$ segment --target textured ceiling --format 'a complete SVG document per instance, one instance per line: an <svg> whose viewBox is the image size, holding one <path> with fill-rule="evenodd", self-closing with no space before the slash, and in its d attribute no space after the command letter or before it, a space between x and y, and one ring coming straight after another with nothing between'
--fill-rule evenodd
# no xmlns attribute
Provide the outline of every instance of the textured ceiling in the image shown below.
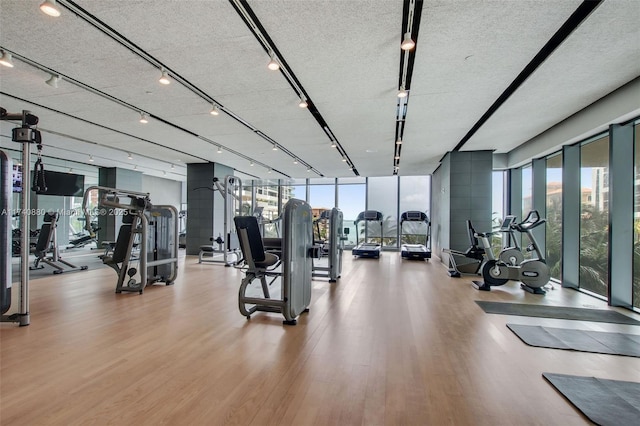
<svg viewBox="0 0 640 426"><path fill-rule="evenodd" d="M76 4L245 122L251 129L225 114L210 116L211 103L176 81L166 87L157 83L161 70L65 8L62 0L60 18L50 18L37 10L41 0L0 0L0 47L64 76L57 90L43 83L49 74L17 59L13 70L0 66L0 105L13 113L27 108L39 117L47 155L84 163L92 154L98 166L134 168L152 175L184 180L186 163L212 161L223 163L246 175L264 178L346 177L354 176L308 109L298 108L298 96L281 73L267 70L268 55L229 1L217 0L96 1L76 0ZM400 175L424 175L436 169L439 159L456 145L580 4L579 0L493 1L442 0L424 2L416 51L400 167ZM314 1L288 0L251 1L247 2L362 177L392 175L403 12L403 2L383 0ZM461 149L509 151L640 75L640 2L633 0L607 0L546 60ZM11 147L10 134L13 123L0 123L0 147ZM272 150L272 144L251 130L256 128L290 152ZM70 78L103 93L107 98L68 82ZM140 110L154 116L146 126L138 122ZM293 163L293 155L317 171L309 173L305 165Z"/></svg>

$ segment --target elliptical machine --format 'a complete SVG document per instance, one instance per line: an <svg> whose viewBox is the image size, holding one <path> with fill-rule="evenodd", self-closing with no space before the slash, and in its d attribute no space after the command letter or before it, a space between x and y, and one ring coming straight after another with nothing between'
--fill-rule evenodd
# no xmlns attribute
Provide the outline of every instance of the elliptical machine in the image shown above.
<svg viewBox="0 0 640 426"><path fill-rule="evenodd" d="M482 267L483 284L474 280L473 287L479 290L489 291L492 286L499 286L505 284L508 280L520 281L523 290L536 294L545 294L544 286L548 285L550 278L550 272L549 268L532 232L533 229L545 223L546 219L541 219L537 210L532 210L523 222L513 225L512 228L527 235L530 241L530 248L537 254L537 259L524 260L519 264L513 265L494 257L489 241L491 233L475 233L481 242L487 256L487 260Z"/></svg>

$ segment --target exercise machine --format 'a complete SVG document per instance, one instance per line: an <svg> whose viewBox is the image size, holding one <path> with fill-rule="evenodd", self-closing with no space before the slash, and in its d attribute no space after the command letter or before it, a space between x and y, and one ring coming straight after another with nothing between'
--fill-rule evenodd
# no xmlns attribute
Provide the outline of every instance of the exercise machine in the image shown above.
<svg viewBox="0 0 640 426"><path fill-rule="evenodd" d="M357 245L352 249L353 256L360 257L366 257L379 258L381 253L382 245L382 241L384 236L383 223L383 215L381 212L373 210L367 210L360 213L354 223L356 227L356 241ZM378 222L380 225L380 242L367 242L367 238L368 222ZM359 240L358 224L361 222L365 222L364 231L364 239L362 243L358 244Z"/></svg>
<svg viewBox="0 0 640 426"><path fill-rule="evenodd" d="M287 325L295 325L300 314L307 312L311 297L312 264L311 258L314 254L312 215L311 207L306 202L290 198L283 210L282 258L265 250L259 228L258 219L254 216L238 216L234 218L243 258L236 266L244 270L244 277L241 282L238 301L240 313L248 319L257 311L281 313L285 319L283 323ZM277 279L280 284L280 297L272 297L270 287ZM256 278L261 284L262 295L257 294L250 286Z"/></svg>
<svg viewBox="0 0 640 426"><path fill-rule="evenodd" d="M466 220L467 233L470 244L469 248L465 251L459 251L451 249L443 249L444 253L448 254L449 264L449 271L450 276L456 278L462 275L479 275L481 267L485 259L485 249L481 247L471 220Z"/></svg>
<svg viewBox="0 0 640 426"><path fill-rule="evenodd" d="M210 242L217 242L216 246L210 244L200 246L199 259L199 263L219 263L227 266L231 266L238 262L240 256L238 235L233 224L233 217L242 214L242 183L240 178L231 175L227 175L222 184L218 178L213 179L214 188L206 187L195 189L208 189L221 194L224 204L223 234L210 238Z"/></svg>
<svg viewBox="0 0 640 426"><path fill-rule="evenodd" d="M516 265L509 264L500 259L495 258L491 249L489 239L492 233L475 233L481 241L486 253L487 259L482 268L483 283L474 280L473 287L479 290L489 291L492 286L500 286L511 280L521 282L521 288L531 293L538 294L546 294L544 287L550 282L550 270L533 234L533 229L544 224L546 220L541 218L537 210L531 210L523 222L512 226L517 231L526 234L530 242L530 250L535 251L537 258L525 260Z"/></svg>
<svg viewBox="0 0 640 426"><path fill-rule="evenodd" d="M506 215L498 231L506 235L507 243L500 252L498 256L498 259L508 265L515 266L521 264L524 260L524 255L518 242L518 240L515 235L516 216L510 215ZM513 243L513 246L509 245Z"/></svg>
<svg viewBox="0 0 640 426"><path fill-rule="evenodd" d="M8 214L0 215L0 243L3 249L2 260L0 264L0 278L2 282L0 286L0 302L2 314L0 321L17 323L20 327L30 325L29 298L29 279L30 231L29 224L30 200L29 191L31 187L30 165L31 151L31 144L37 144L39 160L42 148L41 133L35 128L40 119L29 111L24 110L20 113L10 113L4 108L0 108L0 120L19 121L21 125L12 129L12 141L22 144L22 162L24 166L22 176L22 191L20 195L20 275L18 290L18 305L15 312L5 315L11 307L11 292L12 288L11 271L11 253L8 233L10 229L9 219L12 215ZM0 168L2 175L2 189L0 197L0 205L10 211L12 207L12 198L11 189L6 185L13 180L9 178L11 162L5 154L1 154Z"/></svg>
<svg viewBox="0 0 640 426"><path fill-rule="evenodd" d="M112 254L102 257L103 263L115 270L118 277L115 293L134 292L142 293L147 285L163 282L167 285L172 285L177 275L178 263L178 212L175 207L167 205L152 205L148 195L144 193L98 186L93 186L84 191L83 208L87 223L91 222L91 212L88 205L90 191L99 191L98 211L109 212L121 216L121 223ZM134 256L134 248L137 244L139 251Z"/></svg>
<svg viewBox="0 0 640 426"><path fill-rule="evenodd" d="M335 282L340 278L342 266L343 244L345 237L343 233L343 214L339 209L334 207L330 210L326 210L322 211L318 218L313 221L315 230L314 234L314 243L319 246L319 259L312 258L312 269L314 277L327 277L330 282Z"/></svg>
<svg viewBox="0 0 640 426"><path fill-rule="evenodd" d="M405 234L403 226L405 222L420 223L426 224L425 243L423 244L414 244L406 243L401 245L401 258L427 260L431 258L431 248L426 246L430 244L430 237L431 223L426 213L419 211L406 211L401 214L400 228L401 240L404 235L419 235L417 234Z"/></svg>
<svg viewBox="0 0 640 426"><path fill-rule="evenodd" d="M87 270L88 266L76 266L67 261L63 260L60 254L57 239L57 222L60 215L56 212L45 213L36 246L34 250L35 258L33 267L30 267L31 270L44 269L44 263L54 268L53 274L60 274L69 271L78 271ZM49 252L52 255L48 256Z"/></svg>

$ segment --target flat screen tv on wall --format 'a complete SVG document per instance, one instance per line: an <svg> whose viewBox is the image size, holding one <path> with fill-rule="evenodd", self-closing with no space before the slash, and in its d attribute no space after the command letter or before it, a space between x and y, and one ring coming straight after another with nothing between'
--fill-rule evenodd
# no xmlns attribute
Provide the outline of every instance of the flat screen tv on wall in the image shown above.
<svg viewBox="0 0 640 426"><path fill-rule="evenodd" d="M37 191L38 194L44 195L67 196L83 196L84 192L84 175L44 170L44 183L46 187L46 191Z"/></svg>

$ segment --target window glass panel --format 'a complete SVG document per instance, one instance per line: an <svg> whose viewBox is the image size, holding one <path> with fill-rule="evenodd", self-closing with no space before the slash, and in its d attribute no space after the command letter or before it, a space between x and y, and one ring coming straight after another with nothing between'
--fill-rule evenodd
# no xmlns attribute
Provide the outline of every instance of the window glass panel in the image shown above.
<svg viewBox="0 0 640 426"><path fill-rule="evenodd" d="M608 206L609 138L607 136L598 140L581 146L581 204L580 227L580 270L579 284L581 288L606 297L608 281Z"/></svg>
<svg viewBox="0 0 640 426"><path fill-rule="evenodd" d="M255 197L256 207L262 208L261 215L263 219L270 220L279 216L278 208L278 187L277 183L266 181L255 181ZM254 207L254 214L258 213Z"/></svg>
<svg viewBox="0 0 640 426"><path fill-rule="evenodd" d="M635 128L634 137L635 160L634 165L634 243L633 274L633 288L632 303L635 308L640 308L640 149L639 132L640 124L636 124Z"/></svg>
<svg viewBox="0 0 640 426"><path fill-rule="evenodd" d="M562 262L562 154L560 154L547 158L546 163L546 248L545 257L553 278L561 280Z"/></svg>
<svg viewBox="0 0 640 426"><path fill-rule="evenodd" d="M532 169L530 165L529 165L522 168L522 214L525 218L532 209Z"/></svg>
<svg viewBox="0 0 640 426"><path fill-rule="evenodd" d="M368 179L367 200L367 210L375 210L380 211L383 215L383 220L382 231L380 228L380 224L375 222L366 222L366 234L367 242L379 242L382 234L382 245L388 247L397 247L398 218L397 217L398 195L398 176L391 176L389 177L376 177Z"/></svg>
<svg viewBox="0 0 640 426"><path fill-rule="evenodd" d="M343 226L349 229L349 233L345 242L344 241L345 248L351 248L357 245L359 236L357 235L354 223L359 213L365 210L366 196L366 186L364 183L358 184L341 184L339 183L337 187L338 191L338 208L343 212ZM339 182L344 181L340 177Z"/></svg>
<svg viewBox="0 0 640 426"><path fill-rule="evenodd" d="M408 211L418 211L425 212L430 219L431 215L430 213L431 191L431 176L402 176L400 179L400 199L399 204L401 213ZM427 240L428 225L423 222L405 222L402 226L400 234L401 244L425 244Z"/></svg>
<svg viewBox="0 0 640 426"><path fill-rule="evenodd" d="M309 185L309 197L310 195L309 203L312 208L312 213L314 218L318 217L322 211L332 209L335 204L335 185L331 184L332 185Z"/></svg>
<svg viewBox="0 0 640 426"><path fill-rule="evenodd" d="M502 223L505 215L505 185L506 171L492 171L492 225L493 231L497 231ZM491 247L509 247L513 242L508 241L508 237L499 232L492 234Z"/></svg>

